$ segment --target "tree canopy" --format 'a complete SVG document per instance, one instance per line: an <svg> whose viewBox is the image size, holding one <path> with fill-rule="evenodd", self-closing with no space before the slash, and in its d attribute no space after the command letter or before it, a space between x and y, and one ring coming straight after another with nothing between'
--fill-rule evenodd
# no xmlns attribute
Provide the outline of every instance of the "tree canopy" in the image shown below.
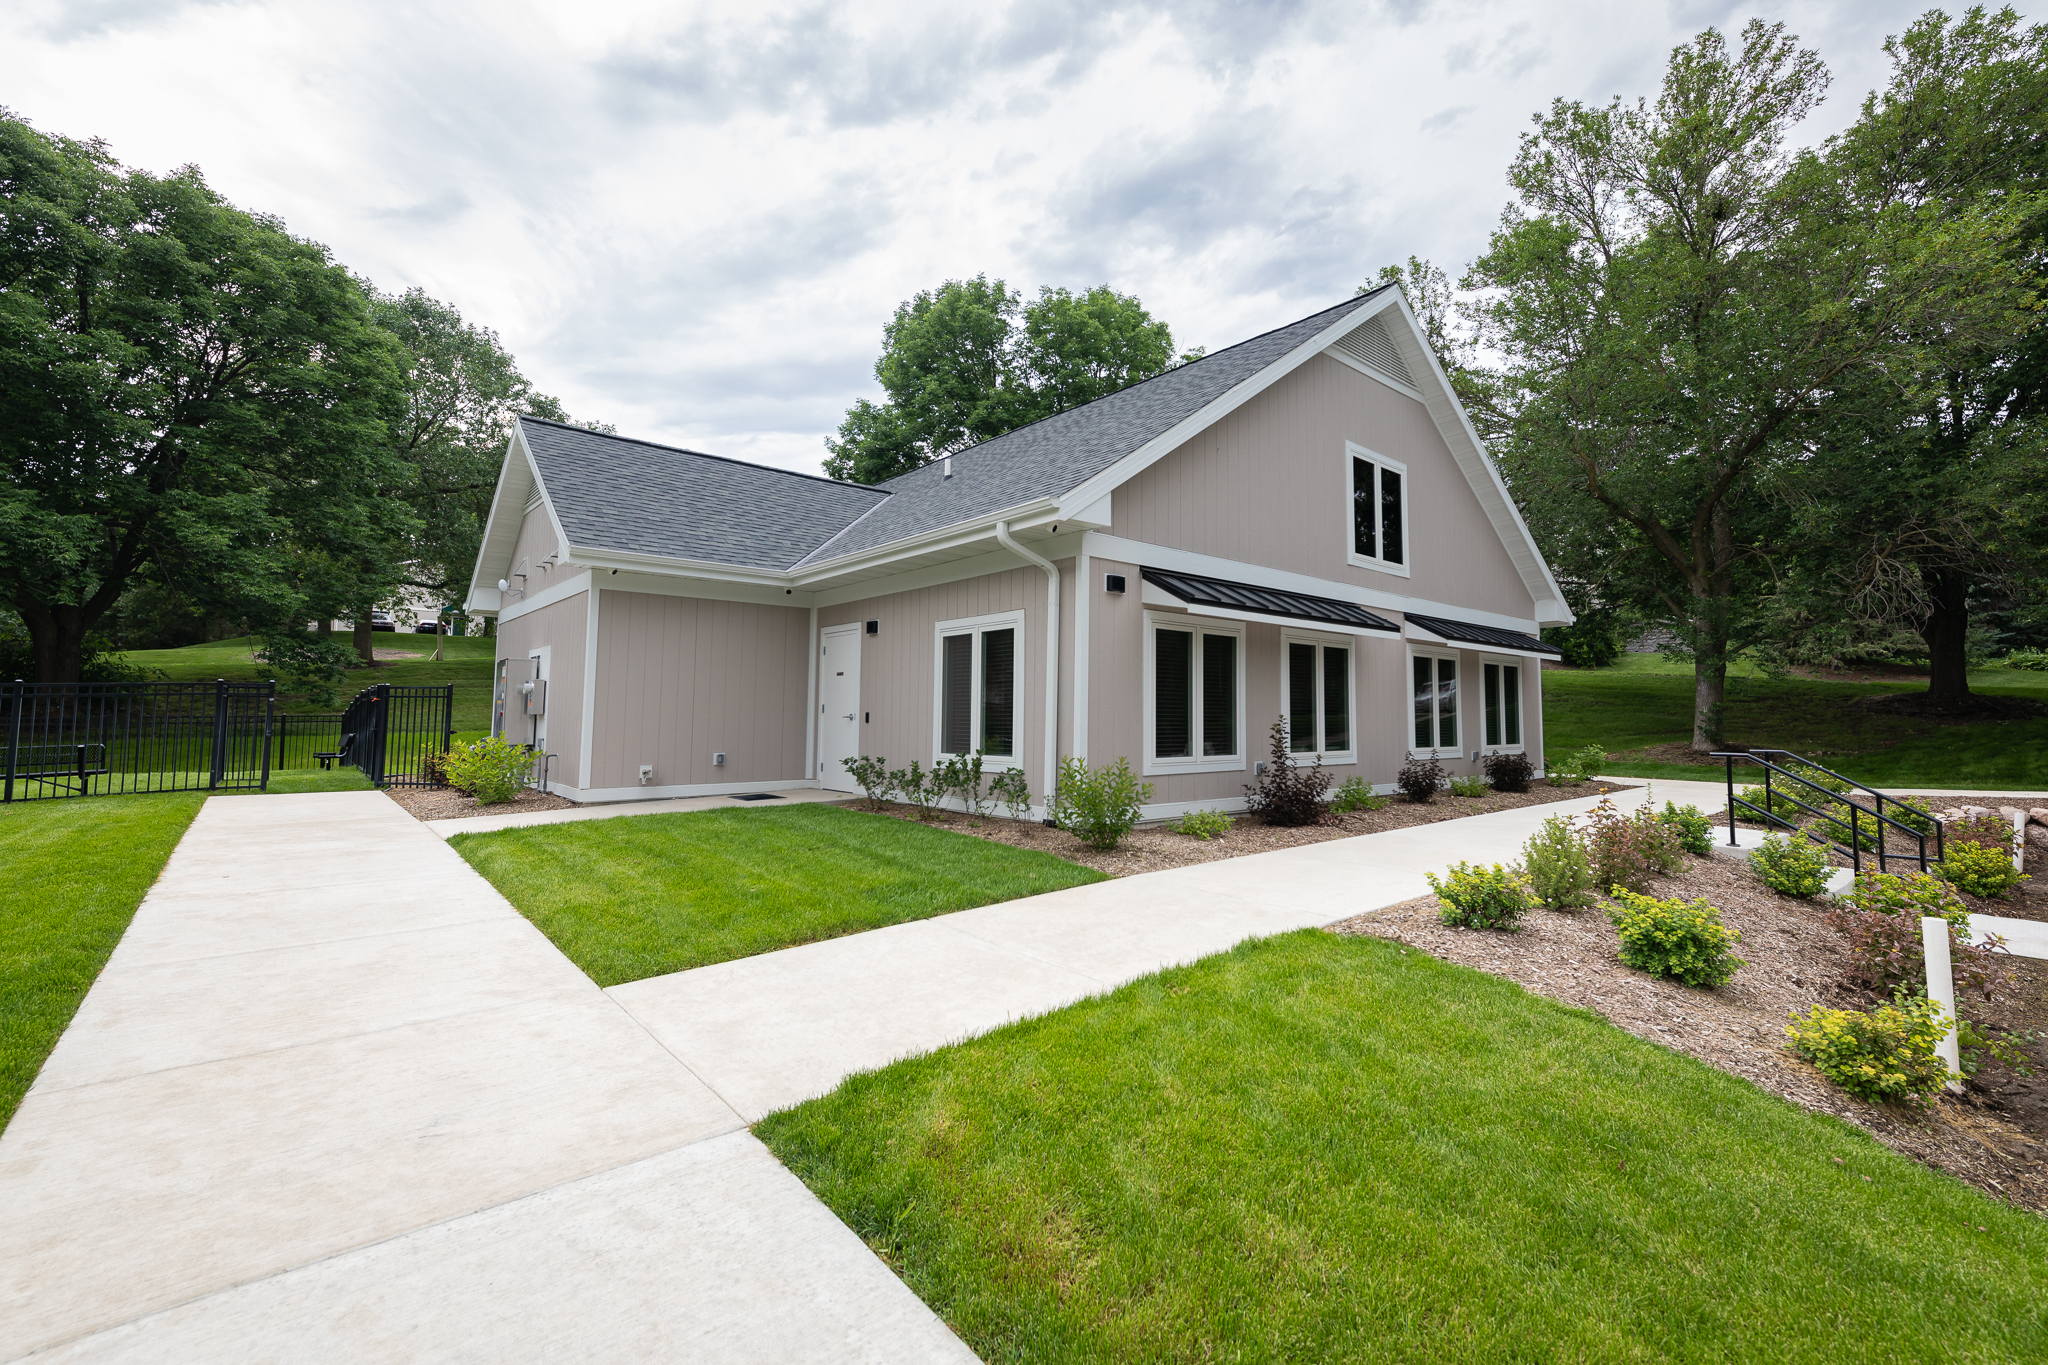
<svg viewBox="0 0 2048 1365"><path fill-rule="evenodd" d="M1160 373L1176 362L1170 328L1147 312L1139 300L1101 285L1079 294L1047 286L1028 304L1002 281L980 277L948 281L902 303L884 330L884 346L874 371L885 392L885 401L858 400L827 444L826 472L832 477L865 483L879 483L946 455Z"/></svg>

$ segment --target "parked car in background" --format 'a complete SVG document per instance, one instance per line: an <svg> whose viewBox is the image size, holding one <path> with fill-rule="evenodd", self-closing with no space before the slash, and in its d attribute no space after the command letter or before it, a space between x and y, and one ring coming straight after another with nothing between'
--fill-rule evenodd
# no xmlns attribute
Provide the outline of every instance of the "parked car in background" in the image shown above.
<svg viewBox="0 0 2048 1365"><path fill-rule="evenodd" d="M420 608L416 613L415 633L438 634L441 618L439 613L429 608Z"/></svg>
<svg viewBox="0 0 2048 1365"><path fill-rule="evenodd" d="M379 610L372 610L370 617L371 631L386 631L397 632L397 622L390 612Z"/></svg>

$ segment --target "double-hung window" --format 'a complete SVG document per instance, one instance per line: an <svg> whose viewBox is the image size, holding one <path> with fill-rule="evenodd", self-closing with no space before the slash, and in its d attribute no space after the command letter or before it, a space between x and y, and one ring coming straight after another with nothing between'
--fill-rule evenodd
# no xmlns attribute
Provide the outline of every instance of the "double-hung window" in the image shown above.
<svg viewBox="0 0 2048 1365"><path fill-rule="evenodd" d="M1189 616L1147 613L1146 622L1145 669L1146 773L1242 769L1244 630L1239 623Z"/></svg>
<svg viewBox="0 0 2048 1365"><path fill-rule="evenodd" d="M1351 563L1407 577L1410 551L1407 519L1407 466L1347 441L1346 458L1350 496L1348 507Z"/></svg>
<svg viewBox="0 0 2048 1365"><path fill-rule="evenodd" d="M936 729L934 751L939 758L969 755L977 751L1000 767L1014 762L1020 750L1018 691L1019 665L1018 648L1023 632L1023 612L940 623L937 628Z"/></svg>
<svg viewBox="0 0 2048 1365"><path fill-rule="evenodd" d="M1416 652L1411 655L1413 705L1412 750L1419 755L1443 751L1458 752L1460 742L1458 696L1459 661L1455 655Z"/></svg>
<svg viewBox="0 0 2048 1365"><path fill-rule="evenodd" d="M1506 752L1521 752L1523 745L1522 732L1520 666L1515 663L1486 661L1482 663L1483 743L1486 748Z"/></svg>
<svg viewBox="0 0 2048 1365"><path fill-rule="evenodd" d="M1292 753L1321 754L1326 762L1347 763L1356 761L1352 650L1349 640L1284 630L1282 692L1285 699L1289 744Z"/></svg>

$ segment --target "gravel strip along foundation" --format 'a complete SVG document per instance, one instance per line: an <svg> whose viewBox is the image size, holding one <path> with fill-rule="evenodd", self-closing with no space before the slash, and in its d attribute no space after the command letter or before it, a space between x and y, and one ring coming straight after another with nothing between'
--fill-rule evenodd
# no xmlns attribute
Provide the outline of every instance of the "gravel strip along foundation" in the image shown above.
<svg viewBox="0 0 2048 1365"><path fill-rule="evenodd" d="M1433 896L1330 925L1332 932L1380 936L1516 982L1531 991L1598 1012L1619 1027L1737 1075L1810 1110L1829 1113L1861 1126L1887 1145L2025 1208L2048 1213L2048 1080L2021 1077L1990 1061L1960 1097L1946 1095L1925 1113L1898 1106L1866 1104L1842 1092L1784 1046L1787 1015L1819 1003L1841 1008L1867 1008L1872 1002L1841 981L1844 940L1822 923L1823 905L1777 895L1737 861L1691 857L1679 875L1655 879L1651 895L1706 898L1743 937L1736 951L1746 962L1732 981L1718 990L1693 989L1625 967L1617 959L1618 938L1601 910L1530 913L1517 933L1444 927ZM1999 986L1989 1002L1972 995L1962 1008L1977 1023L2035 1035L2028 1047L2037 1073L2048 1070L2048 1041L2038 1036L2048 1023L2048 963L2013 958L2014 983ZM2048 920L2048 904L2030 895L2015 900L1973 903L1973 910Z"/></svg>

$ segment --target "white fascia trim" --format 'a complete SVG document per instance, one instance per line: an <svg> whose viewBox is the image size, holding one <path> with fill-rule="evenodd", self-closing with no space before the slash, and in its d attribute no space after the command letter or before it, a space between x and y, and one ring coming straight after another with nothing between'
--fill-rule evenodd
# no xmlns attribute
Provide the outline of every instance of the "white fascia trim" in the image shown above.
<svg viewBox="0 0 2048 1365"><path fill-rule="evenodd" d="M586 572L575 575L527 597L501 610L498 617L501 626L532 612L588 591L592 585L592 575Z"/></svg>
<svg viewBox="0 0 2048 1365"><path fill-rule="evenodd" d="M1410 354L1404 357L1412 368L1419 362L1434 382L1422 399L1440 433L1461 466L1532 597L1539 626L1568 625L1575 619L1565 603L1559 586L1433 350L1422 341L1421 329L1400 290L1392 290L1394 307L1407 325L1401 334L1390 331Z"/></svg>
<svg viewBox="0 0 2048 1365"><path fill-rule="evenodd" d="M1054 514L1046 520L1056 519L1059 505L1055 499L1039 498L1017 506L939 528L864 551L805 565L788 573L789 581L801 584L881 566L900 559L977 540L993 538L998 523L1030 525L1044 513Z"/></svg>
<svg viewBox="0 0 2048 1365"><path fill-rule="evenodd" d="M604 590L668 596L739 602L804 609L815 605L805 594L790 594L787 589L777 586L621 570L615 574L610 569L596 568L590 572Z"/></svg>
<svg viewBox="0 0 2048 1365"><path fill-rule="evenodd" d="M582 546L570 545L565 541L564 559L601 569L679 576L722 582L755 584L785 588L792 586L790 577L785 571L755 569L733 565Z"/></svg>
<svg viewBox="0 0 2048 1365"><path fill-rule="evenodd" d="M1318 578L1269 567L1090 532L1088 543L1091 554L1141 567L1154 567L1243 582L1253 585L1306 593L1388 610L1445 616L1532 634L1538 629L1535 620L1415 598L1385 590ZM1384 638L1387 632L1370 632Z"/></svg>
<svg viewBox="0 0 2048 1365"><path fill-rule="evenodd" d="M1399 289L1387 289L1380 298L1366 304L1253 375L1157 437L1061 497L1060 506L1079 510L1092 505L1187 441L1218 422L1327 349L1331 344L1399 301Z"/></svg>
<svg viewBox="0 0 2048 1365"><path fill-rule="evenodd" d="M999 548L980 554L813 592L812 598L819 607L831 607L1014 570L1034 564ZM1063 534L1036 543L1040 553L1054 561L1078 554L1083 536Z"/></svg>
<svg viewBox="0 0 2048 1365"><path fill-rule="evenodd" d="M517 528L524 519L524 507L532 493L530 460L526 453L517 423L508 443L472 575L470 593L464 604L467 611L498 611L497 602L485 602L479 593L487 590L494 599L498 594L494 584L509 571L512 548L516 546ZM501 538L505 542L500 550L496 544Z"/></svg>
<svg viewBox="0 0 2048 1365"><path fill-rule="evenodd" d="M1251 623L1276 625L1287 629L1322 631L1337 634L1384 639L1392 638L1390 632L1336 623L1310 622L1292 617L1285 617L1237 609L1186 603L1153 583L1143 582L1140 601L1147 607L1181 611L1193 616Z"/></svg>
<svg viewBox="0 0 2048 1365"><path fill-rule="evenodd" d="M1427 402L1422 391L1333 347L1324 352L1329 358L1345 365L1411 399L1420 402Z"/></svg>
<svg viewBox="0 0 2048 1365"><path fill-rule="evenodd" d="M692 797L732 795L744 793L819 788L819 782L799 779L773 779L754 782L606 788L573 788L557 783L550 783L549 791L577 803L623 803Z"/></svg>

